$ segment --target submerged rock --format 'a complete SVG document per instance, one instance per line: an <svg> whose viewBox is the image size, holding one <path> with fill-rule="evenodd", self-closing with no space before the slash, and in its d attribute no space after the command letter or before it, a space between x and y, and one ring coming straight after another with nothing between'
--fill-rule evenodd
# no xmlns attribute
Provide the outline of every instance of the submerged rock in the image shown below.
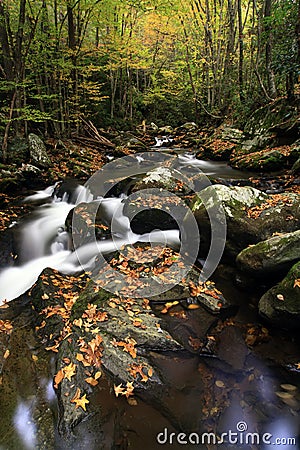
<svg viewBox="0 0 300 450"><path fill-rule="evenodd" d="M254 276L263 276L267 274L275 273L290 268L294 263L300 259L300 230L291 233L281 234L244 249L237 257L237 264L240 269Z"/></svg>
<svg viewBox="0 0 300 450"><path fill-rule="evenodd" d="M300 329L300 261L294 265L285 278L277 285L265 293L260 300L259 305L259 311L260 315L276 326L287 329Z"/></svg>

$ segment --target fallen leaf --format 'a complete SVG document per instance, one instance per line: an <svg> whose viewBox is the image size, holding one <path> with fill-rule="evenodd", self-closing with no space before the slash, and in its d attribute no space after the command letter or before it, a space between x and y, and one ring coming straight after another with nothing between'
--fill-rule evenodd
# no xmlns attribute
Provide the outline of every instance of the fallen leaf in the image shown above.
<svg viewBox="0 0 300 450"><path fill-rule="evenodd" d="M64 373L63 369L60 369L57 373L54 378L54 388L58 389L58 386L64 378Z"/></svg>
<svg viewBox="0 0 300 450"><path fill-rule="evenodd" d="M75 395L71 401L71 403L75 403L76 405L76 409L80 407L85 411L86 411L86 404L90 403L88 402L90 401L86 398L86 394L84 394L81 398L80 396L81 392L79 388L77 388Z"/></svg>
<svg viewBox="0 0 300 450"><path fill-rule="evenodd" d="M3 359L7 359L8 358L10 354L10 350L8 348L5 352L3 357L5 358Z"/></svg>
<svg viewBox="0 0 300 450"><path fill-rule="evenodd" d="M122 386L122 384L121 384L117 386L115 384L114 387L114 391L117 398L120 395L124 395L125 390L124 389Z"/></svg>
<svg viewBox="0 0 300 450"><path fill-rule="evenodd" d="M295 288L296 287L300 288L300 278L296 279L295 279L293 287Z"/></svg>
<svg viewBox="0 0 300 450"><path fill-rule="evenodd" d="M71 380L71 378L75 375L76 371L76 367L77 367L74 363L70 363L69 365L63 368L63 372L66 379L67 378L70 382Z"/></svg>
<svg viewBox="0 0 300 450"><path fill-rule="evenodd" d="M89 377L84 380L89 384L93 386L96 386L98 383L98 381L91 377Z"/></svg>

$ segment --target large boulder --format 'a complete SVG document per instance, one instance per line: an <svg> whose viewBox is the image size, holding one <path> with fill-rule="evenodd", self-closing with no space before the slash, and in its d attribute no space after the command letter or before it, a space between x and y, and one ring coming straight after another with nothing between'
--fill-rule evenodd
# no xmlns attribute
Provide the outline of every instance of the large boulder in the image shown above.
<svg viewBox="0 0 300 450"><path fill-rule="evenodd" d="M300 230L291 233L281 234L244 249L237 257L237 264L240 269L254 276L262 276L273 273L280 272L290 267L300 259Z"/></svg>
<svg viewBox="0 0 300 450"><path fill-rule="evenodd" d="M278 147L271 149L270 148L263 150L250 152L244 150L244 148L232 154L230 161L230 165L235 168L242 170L264 172L277 171L289 166L290 154L289 148L285 147Z"/></svg>
<svg viewBox="0 0 300 450"><path fill-rule="evenodd" d="M293 127L297 128L298 120L298 111L296 105L291 105L287 99L280 98L256 110L248 120L244 128L245 133L249 134L250 136L261 135L267 132L273 132L282 134L285 132L291 132Z"/></svg>
<svg viewBox="0 0 300 450"><path fill-rule="evenodd" d="M43 168L49 168L51 165L51 161L47 153L45 145L41 138L36 135L32 133L28 135L28 137L30 156L32 163L37 166Z"/></svg>
<svg viewBox="0 0 300 450"><path fill-rule="evenodd" d="M259 309L260 315L276 326L288 329L300 329L300 261L294 265L285 278L277 285L265 293L260 300L259 305Z"/></svg>
<svg viewBox="0 0 300 450"><path fill-rule="evenodd" d="M155 361L153 355L158 354L172 359L185 349L193 353L200 353L205 344L207 334L225 309L225 316L229 312L224 298L220 292L216 290L213 283L197 286L198 273L194 272L195 284L176 285L174 289L156 298L150 299L161 307L161 313L154 314L149 299L118 296L106 291L92 281L86 281L81 277L63 277L53 270L46 269L40 277L31 293L32 308L38 313L36 331L48 350L57 352L56 373L54 381L59 403L59 431L64 436L68 436L81 421L86 419L93 406L89 399L93 387L98 384L99 377L118 387L115 391L116 395L131 397L133 393L149 403L154 403L172 416L170 408L162 395L162 390L167 389L168 379ZM181 301L186 302L186 307L175 312L173 316L167 312L173 307L180 306ZM89 404L85 412L85 404L79 408L74 405L79 397ZM187 302L192 294L195 303ZM123 255L120 263L125 261ZM101 418L100 426L105 420Z"/></svg>
<svg viewBox="0 0 300 450"><path fill-rule="evenodd" d="M250 244L256 244L260 241L270 238L276 232L282 233L295 231L300 228L300 200L298 195L290 193L271 195L270 196L252 187L229 187L217 184L206 188L201 193L201 198L196 198L191 206L200 229L201 233L202 250L205 254L210 245L211 233L211 226L209 214L216 225L223 222L224 217L221 213L221 207L226 218L227 236L225 251L226 255L234 258L246 247Z"/></svg>

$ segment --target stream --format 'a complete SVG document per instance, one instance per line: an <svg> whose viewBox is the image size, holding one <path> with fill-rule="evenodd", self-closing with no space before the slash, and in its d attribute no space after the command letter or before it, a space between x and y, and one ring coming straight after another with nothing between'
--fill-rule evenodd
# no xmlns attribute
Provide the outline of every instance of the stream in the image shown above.
<svg viewBox="0 0 300 450"><path fill-rule="evenodd" d="M294 449L299 448L296 443L288 445L288 438L299 436L300 386L298 374L287 370L280 362L288 355L290 359L300 357L297 338L273 330L271 341L261 344L260 349L244 355L246 362L240 363L239 356L240 336L223 333L225 349L220 359L195 355L179 354L171 359L166 355L152 354L155 364L164 375L169 387L161 393L166 409L162 410L140 399L134 408L111 394L111 386L102 379L90 400L93 412L86 421L79 424L68 443L56 433L57 415L57 404L52 379L55 372L54 358L47 353L37 341L30 325L30 312L23 308L19 316L14 319L15 331L9 338L2 336L0 348L10 347L10 355L2 369L0 396L1 419L0 428L0 450L43 449L87 449L91 450L112 449L154 450L158 448L177 449L184 448L217 449L209 442L194 445L193 440L184 445L168 435L181 429L191 431L205 423L205 429L214 430L214 422L217 418L219 425L218 432L231 430L237 432L236 424L242 421L252 433L258 430L271 434L272 448L276 438L283 440L275 448ZM24 202L36 205L31 213L13 225L16 241L16 255L14 265L0 270L0 303L12 301L30 289L44 269L49 267L63 274L79 274L92 268L98 253L111 253L130 243L143 242L167 244L176 249L180 244L179 229L173 229L139 234L132 231L129 219L124 213L123 204L127 196L124 192L118 197L94 197L89 189L76 183L67 181L49 187L26 197ZM113 237L86 244L73 251L71 235L65 230L65 222L70 212L82 202L89 203L93 201L99 202L105 223L115 222ZM245 323L259 320L251 305L256 293L241 290L225 277L222 266L215 275L219 287L225 295L240 307L237 319ZM179 167L191 165L199 168L207 175L217 179L245 179L252 175L232 169L226 163L200 160L180 149L176 149ZM231 445L223 444L223 448L259 449L266 450L271 446L266 442L254 443L237 441ZM226 351L232 353L234 347L237 354L232 368L226 361ZM107 420L102 430L98 422L97 412L98 408ZM168 417L167 411L172 411L172 417ZM156 440L159 434L162 442ZM246 350L241 346L241 354ZM293 386L285 390L284 386Z"/></svg>

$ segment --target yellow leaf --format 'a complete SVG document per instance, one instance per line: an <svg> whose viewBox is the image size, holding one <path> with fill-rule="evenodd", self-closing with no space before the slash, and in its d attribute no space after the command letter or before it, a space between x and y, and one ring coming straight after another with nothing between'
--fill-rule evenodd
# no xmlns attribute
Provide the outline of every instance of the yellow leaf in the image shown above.
<svg viewBox="0 0 300 450"><path fill-rule="evenodd" d="M82 326L83 322L81 318L79 319L75 319L73 322L74 325L79 327L80 329Z"/></svg>
<svg viewBox="0 0 300 450"><path fill-rule="evenodd" d="M86 394L84 394L81 398L80 395L81 392L79 388L77 388L75 395L71 401L71 403L75 403L76 407L76 409L80 407L85 411L86 411L86 404L90 403L88 402L90 401L86 398Z"/></svg>
<svg viewBox="0 0 300 450"><path fill-rule="evenodd" d="M49 299L49 297L45 292L42 296L42 299L45 300Z"/></svg>
<svg viewBox="0 0 300 450"><path fill-rule="evenodd" d="M295 279L293 287L295 288L296 287L300 288L300 278L296 279Z"/></svg>
<svg viewBox="0 0 300 450"><path fill-rule="evenodd" d="M89 384L93 386L96 386L98 383L98 381L91 377L89 377L84 380Z"/></svg>
<svg viewBox="0 0 300 450"><path fill-rule="evenodd" d="M114 391L117 398L120 395L124 395L125 391L123 387L122 388L122 384L121 384L117 386L115 384L114 387Z"/></svg>
<svg viewBox="0 0 300 450"><path fill-rule="evenodd" d="M97 371L94 377L96 381L97 380L102 376L102 372L98 371L98 373Z"/></svg>
<svg viewBox="0 0 300 450"><path fill-rule="evenodd" d="M75 375L76 371L76 367L77 367L74 363L70 363L69 365L63 368L64 375L70 382L71 380L71 378Z"/></svg>
<svg viewBox="0 0 300 450"><path fill-rule="evenodd" d="M4 354L4 359L7 359L8 358L10 354L10 350L8 349L7 349Z"/></svg>

